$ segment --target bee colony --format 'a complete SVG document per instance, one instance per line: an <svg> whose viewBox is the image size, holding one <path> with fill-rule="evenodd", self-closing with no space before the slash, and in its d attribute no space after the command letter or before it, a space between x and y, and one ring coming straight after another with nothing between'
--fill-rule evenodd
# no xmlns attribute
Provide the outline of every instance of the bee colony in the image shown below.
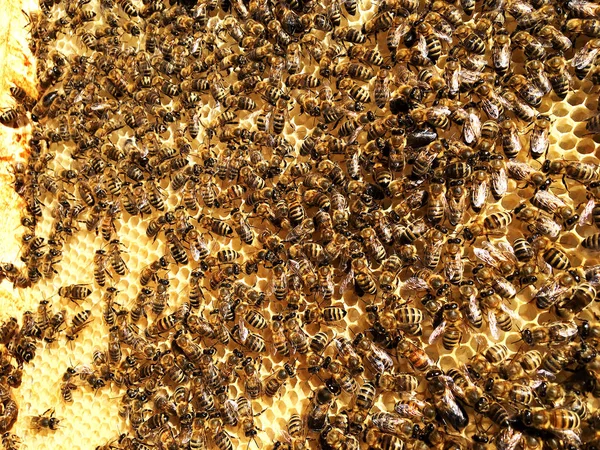
<svg viewBox="0 0 600 450"><path fill-rule="evenodd" d="M600 281L600 168L596 153L600 126L597 87L600 83L600 5L584 0L472 0L419 2L415 0L274 1L204 0L193 4L127 0L47 1L26 11L29 49L35 58L36 88L5 79L13 102L0 112L1 125L20 134L28 155L11 166L11 186L23 203L18 251L0 265L4 289L9 285L15 302L0 328L0 431L4 448L158 449L309 448L336 449L593 449L600 430L600 370L597 355L600 327L596 304Z"/></svg>

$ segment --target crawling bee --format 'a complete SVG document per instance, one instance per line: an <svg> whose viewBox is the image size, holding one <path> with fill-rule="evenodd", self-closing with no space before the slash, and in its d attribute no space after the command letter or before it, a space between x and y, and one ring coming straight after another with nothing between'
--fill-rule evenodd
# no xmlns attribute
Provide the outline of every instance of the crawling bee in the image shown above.
<svg viewBox="0 0 600 450"><path fill-rule="evenodd" d="M87 298L92 294L92 290L86 285L78 284L60 287L58 292L60 296L76 302Z"/></svg>
<svg viewBox="0 0 600 450"><path fill-rule="evenodd" d="M54 408L50 408L42 414L31 418L31 422L32 428L37 430L46 429L53 431L55 431L59 428L59 424L61 420L55 417L54 414L55 413Z"/></svg>

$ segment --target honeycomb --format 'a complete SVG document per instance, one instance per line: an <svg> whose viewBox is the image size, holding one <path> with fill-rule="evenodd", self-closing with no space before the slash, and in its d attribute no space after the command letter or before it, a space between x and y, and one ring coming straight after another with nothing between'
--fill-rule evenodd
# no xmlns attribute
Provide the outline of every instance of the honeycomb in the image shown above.
<svg viewBox="0 0 600 450"><path fill-rule="evenodd" d="M118 416L119 402L125 390L114 386L98 390L80 389L73 392L73 403L63 403L60 394L61 377L68 368L90 364L95 349L105 349L108 343L108 330L102 319L103 291L94 284L93 263L96 250L107 245L99 233L76 233L64 249L58 273L50 279L44 278L30 289L14 289L5 281L0 287L7 292L0 312L3 318L20 315L25 311L35 311L40 301L47 298L55 307L65 308L70 318L82 309L75 303L59 298L58 291L61 286L83 283L93 288L93 293L81 305L91 311L92 322L74 340L40 344L35 358L24 366L23 385L13 392L20 409L18 421L12 431L19 436L27 449L93 449L114 439L127 430L127 424ZM590 134L585 128L585 120L595 115L598 109L598 89L589 81L573 80L572 90L562 102L553 94L547 95L538 110L551 118L549 159L577 160L598 164L597 150L600 136ZM164 239L151 240L146 237L147 220L123 214L117 225L117 233L124 246L122 254L128 273L111 284L119 291L114 302L128 307L140 290L139 279L142 269L168 252ZM305 411L312 393L323 383L301 368L296 378L289 380L275 398L262 398L254 407L259 432L256 437L257 447L268 446L280 439L290 415ZM465 342L453 351L447 351L438 343L427 346L428 355L445 370L456 366L458 361L465 362L488 345L503 341L514 354L521 348L517 331L507 333L500 331L500 340L495 340L484 333L468 332ZM367 326L364 316L367 303L349 291L342 296L335 295L334 304L343 303L347 313L344 324L332 327L335 335L345 335L350 339ZM591 266L599 264L593 253L579 250L581 241L593 232L592 227L579 225L569 232L562 233L558 242L569 253L572 266ZM529 287L520 292L513 302L517 327L530 326L552 320L549 313L541 313L530 302L535 289ZM168 273L171 310L175 310L187 293L190 268L172 264ZM507 195L487 211L512 210L534 193L531 186L524 187L511 178ZM297 146L313 126L296 110L290 114L296 128L287 127L286 136L291 144ZM60 426L55 432L31 429L31 417L42 413L55 408L55 415L61 419ZM35 71L35 58L30 58L30 68L24 63L3 65L14 69L15 73L0 73L0 80L30 79ZM562 198L569 198L579 211L587 201L586 186L570 183L568 188L558 194ZM11 213L2 217L1 227L19 237L25 230L19 224L19 208L2 208ZM1 241L3 260L18 263L22 244L17 239ZM279 355L262 357L261 375L264 380L286 361ZM349 26L359 26L374 14L377 4L364 0L360 5L360 15L348 21ZM13 149L22 149L29 126L4 131ZM21 35L13 29L26 30L26 19L13 7L11 27L6 33L12 40ZM218 248L231 248L251 258L248 248L235 240L212 236ZM268 293L270 281L266 272L244 278L249 285ZM52 167L56 173L71 164L67 148L57 148ZM13 194L10 164L3 160L1 176L4 186L2 190ZM67 55L81 48L81 43L64 35L61 50ZM379 397L376 409L391 410L396 399L391 393ZM201 109L202 120L210 123L217 111L208 104ZM38 227L39 233L48 236L52 221L45 215ZM233 440L235 448L255 444L236 434ZM238 382L230 387L230 397L235 398L244 391ZM580 319L593 319L596 308L590 307L580 315ZM177 205L177 196L169 196L166 207L173 210ZM398 371L410 370L406 362L399 358ZM209 21L209 27L216 26L222 18L222 13ZM518 230L510 230L506 237L512 242ZM320 329L312 324L306 330L311 335ZM340 403L349 402L349 395L341 394ZM2 98L10 102L5 83ZM257 114L249 114L244 121L253 122ZM221 210L216 213L224 220L229 215ZM427 327L422 340L426 342L431 329ZM22 7L29 12L36 10L32 4ZM278 313L277 305L272 304L271 314ZM9 204L20 204L17 196ZM206 290L207 299L215 295ZM44 207L49 210L56 204L49 204ZM222 356L224 350L218 349L217 355ZM121 144L127 136L121 136Z"/></svg>

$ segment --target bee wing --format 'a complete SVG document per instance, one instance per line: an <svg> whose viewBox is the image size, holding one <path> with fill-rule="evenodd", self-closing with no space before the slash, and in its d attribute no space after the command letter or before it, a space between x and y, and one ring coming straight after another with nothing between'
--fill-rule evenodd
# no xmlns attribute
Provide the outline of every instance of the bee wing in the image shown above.
<svg viewBox="0 0 600 450"><path fill-rule="evenodd" d="M474 208L480 209L484 206L489 192L489 188L488 181L484 180L476 185L471 191L471 200Z"/></svg>
<svg viewBox="0 0 600 450"><path fill-rule="evenodd" d="M541 272L548 275L552 273L552 267L547 263L546 262L543 257L543 252L539 251L536 257L538 268L539 268Z"/></svg>
<svg viewBox="0 0 600 450"><path fill-rule="evenodd" d="M413 418L418 419L422 417L421 413L417 408L412 405L400 402L395 404L394 409L400 416L407 418Z"/></svg>
<svg viewBox="0 0 600 450"><path fill-rule="evenodd" d="M424 58L428 58L428 53L426 40L424 36L420 35L419 35L416 47L420 53Z"/></svg>
<svg viewBox="0 0 600 450"><path fill-rule="evenodd" d="M300 224L293 228L287 235L284 240L284 242L288 242L296 240L300 238L304 233L304 229L302 225L303 224Z"/></svg>
<svg viewBox="0 0 600 450"><path fill-rule="evenodd" d="M521 440L522 436L522 433L513 429L512 427L508 427L502 429L499 434L496 441L497 445L497 448L504 450L515 450L515 449Z"/></svg>
<svg viewBox="0 0 600 450"><path fill-rule="evenodd" d="M573 445L573 447L581 447L582 443L581 439L577 433L573 430L566 429L562 430L554 430L553 433L564 439L566 441Z"/></svg>
<svg viewBox="0 0 600 450"><path fill-rule="evenodd" d="M348 138L347 145L354 143L362 130L363 130L363 126L358 126L360 127L356 127L356 128L353 132ZM353 157L354 159L354 154Z"/></svg>
<svg viewBox="0 0 600 450"><path fill-rule="evenodd" d="M591 266L586 268L585 271L585 277L591 284L596 285L600 283L600 265L594 265L596 266Z"/></svg>
<svg viewBox="0 0 600 450"><path fill-rule="evenodd" d="M491 310L487 312L487 314L490 332L492 337L496 342L499 338L498 328L497 325L497 321L495 313Z"/></svg>
<svg viewBox="0 0 600 450"><path fill-rule="evenodd" d="M225 401L224 406L225 410L226 410L231 414L235 416L239 415L238 414L238 407L237 402L231 399L229 399Z"/></svg>
<svg viewBox="0 0 600 450"><path fill-rule="evenodd" d="M479 317L480 315L480 310L476 294L471 294L473 295L470 295L467 303L466 304L469 311L470 316L473 317Z"/></svg>
<svg viewBox="0 0 600 450"><path fill-rule="evenodd" d="M573 323L560 323L556 326L551 327L551 333L562 338L568 339L578 334L578 330L577 325Z"/></svg>
<svg viewBox="0 0 600 450"><path fill-rule="evenodd" d="M585 46L576 52L571 62L572 66L576 69L582 69L588 66L595 59L599 52L600 48L590 48L590 40Z"/></svg>
<svg viewBox="0 0 600 450"><path fill-rule="evenodd" d="M386 415L381 414L383 415L379 416L374 416L372 419L373 425L374 425L384 432L390 433L394 433L396 429L395 426L399 421L393 419L399 419L401 418L396 418Z"/></svg>
<svg viewBox="0 0 600 450"><path fill-rule="evenodd" d="M459 83L460 82L468 84L473 84L477 82L481 79L481 73L479 72L467 69L462 69L456 72L459 79Z"/></svg>
<svg viewBox="0 0 600 450"><path fill-rule="evenodd" d="M489 253L492 258L497 262L502 261L508 261L508 258L504 255L502 251L495 246L495 245L488 241L483 241L482 244L486 249Z"/></svg>
<svg viewBox="0 0 600 450"><path fill-rule="evenodd" d="M535 201L542 205L548 210L554 212L559 208L567 205L558 197L547 190L538 190L534 195Z"/></svg>
<svg viewBox="0 0 600 450"><path fill-rule="evenodd" d="M494 192L501 196L505 194L507 190L508 186L508 179L506 171L503 167L498 170L492 172L491 177L492 187L494 190Z"/></svg>
<svg viewBox="0 0 600 450"><path fill-rule="evenodd" d="M442 41L444 41L450 44L451 42L452 44L452 37L448 33L436 28L434 28L434 34Z"/></svg>
<svg viewBox="0 0 600 450"><path fill-rule="evenodd" d="M460 215L461 218L465 208L466 195L456 198L452 196L447 196L447 204L450 214L455 215Z"/></svg>
<svg viewBox="0 0 600 450"><path fill-rule="evenodd" d="M444 78L449 89L451 93L458 92L460 85L460 76L459 71L455 71L449 72L446 71L444 74Z"/></svg>
<svg viewBox="0 0 600 450"><path fill-rule="evenodd" d="M518 181L525 180L531 176L535 171L532 167L525 163L513 160L506 161L506 166L508 171L508 175L512 178Z"/></svg>
<svg viewBox="0 0 600 450"><path fill-rule="evenodd" d="M290 444L294 441L292 441L292 436L285 430L281 430L281 436L284 441L288 444Z"/></svg>
<svg viewBox="0 0 600 450"><path fill-rule="evenodd" d="M562 229L562 226L556 222L552 218L541 216L536 224L538 226L538 230L542 233L547 235L551 238L554 239L558 237Z"/></svg>
<svg viewBox="0 0 600 450"><path fill-rule="evenodd" d="M376 358L371 358L371 362L373 365L373 360L377 360L377 365L378 371L382 373L392 368L394 364L392 358L387 352L380 348L375 344L371 342L371 348L372 354L376 356Z"/></svg>
<svg viewBox="0 0 600 450"><path fill-rule="evenodd" d="M473 251L477 259L490 266L495 267L497 266L498 262L491 254L488 250L476 247Z"/></svg>
<svg viewBox="0 0 600 450"><path fill-rule="evenodd" d="M555 380L556 378L555 374L552 373L552 372L544 370L545 369L538 369L537 372L540 375L545 379L548 380Z"/></svg>
<svg viewBox="0 0 600 450"><path fill-rule="evenodd" d="M511 245L505 242L499 242L497 246L499 247L506 259L514 263L518 263L518 260Z"/></svg>
<svg viewBox="0 0 600 450"><path fill-rule="evenodd" d="M194 241L190 243L190 251L192 258L196 262L200 260L201 256L201 254L198 243Z"/></svg>
<svg viewBox="0 0 600 450"><path fill-rule="evenodd" d="M245 324L244 320L241 318L237 321L238 327L238 334L240 342L245 343L247 340L249 333L249 331Z"/></svg>
<svg viewBox="0 0 600 450"><path fill-rule="evenodd" d="M548 133L548 129L537 130L533 130L530 136L530 148L532 153L540 154L544 154L549 146ZM546 191L539 191L542 192L548 192Z"/></svg>
<svg viewBox="0 0 600 450"><path fill-rule="evenodd" d="M426 281L420 278L414 276L409 278L404 282L404 287L412 291L413 290L426 290L428 289L428 285Z"/></svg>
<svg viewBox="0 0 600 450"><path fill-rule="evenodd" d="M509 308L506 304L502 303L500 305L500 309L509 315L513 320L517 320L520 319L520 316L513 310Z"/></svg>
<svg viewBox="0 0 600 450"><path fill-rule="evenodd" d="M499 107L497 106L495 102L493 102L486 98L482 98L481 101L482 107L488 116L493 119L498 120L501 112Z"/></svg>
<svg viewBox="0 0 600 450"><path fill-rule="evenodd" d="M556 298L562 295L562 294L568 290L557 281L551 278L546 284L542 285L536 293L533 298L536 299L542 297L547 297L550 299Z"/></svg>
<svg viewBox="0 0 600 450"><path fill-rule="evenodd" d="M579 223L578 221L579 226L587 225L591 225L593 222L591 219L592 215L592 211L595 205L595 200L592 196L588 201L580 216Z"/></svg>
<svg viewBox="0 0 600 450"><path fill-rule="evenodd" d="M340 284L338 292L343 296L344 292L348 289L348 287L352 285L354 280L354 273L352 269L351 268L347 275L343 278Z"/></svg>
<svg viewBox="0 0 600 450"><path fill-rule="evenodd" d="M465 417L465 412L461 408L457 402L450 388L446 388L444 392L441 397L442 397L441 401L448 409L452 417Z"/></svg>
<svg viewBox="0 0 600 450"><path fill-rule="evenodd" d="M463 126L463 137L465 142L469 145L479 140L481 136L481 121L478 115L471 112L470 111Z"/></svg>
<svg viewBox="0 0 600 450"><path fill-rule="evenodd" d="M442 321L440 325L434 329L429 338L428 342L430 345L434 342L443 334L446 327L446 321Z"/></svg>

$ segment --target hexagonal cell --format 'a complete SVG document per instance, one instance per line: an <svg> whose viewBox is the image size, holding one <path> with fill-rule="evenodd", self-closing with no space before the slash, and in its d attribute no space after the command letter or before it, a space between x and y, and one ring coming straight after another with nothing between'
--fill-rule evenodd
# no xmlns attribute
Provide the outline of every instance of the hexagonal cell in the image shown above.
<svg viewBox="0 0 600 450"><path fill-rule="evenodd" d="M569 150L574 149L577 143L577 139L573 136L569 134L562 136L559 142L559 146L564 150Z"/></svg>
<svg viewBox="0 0 600 450"><path fill-rule="evenodd" d="M553 105L551 110L552 114L556 117L563 117L568 116L570 112L570 108L566 105L562 103L557 103Z"/></svg>
<svg viewBox="0 0 600 450"><path fill-rule="evenodd" d="M575 106L584 104L586 97L587 97L585 93L580 91L576 91L570 95L568 95L566 100L570 105Z"/></svg>
<svg viewBox="0 0 600 450"><path fill-rule="evenodd" d="M590 113L588 109L584 106L577 106L572 109L572 110L569 116L573 121L577 122L581 122L585 121L589 116L590 118Z"/></svg>
<svg viewBox="0 0 600 450"><path fill-rule="evenodd" d="M578 153L583 154L589 154L594 153L597 148L598 148L598 144L591 139L589 138L580 139L577 143L576 149Z"/></svg>
<svg viewBox="0 0 600 450"><path fill-rule="evenodd" d="M554 129L560 133L570 133L573 128L573 123L569 118L565 118L563 119L557 120L554 125Z"/></svg>

